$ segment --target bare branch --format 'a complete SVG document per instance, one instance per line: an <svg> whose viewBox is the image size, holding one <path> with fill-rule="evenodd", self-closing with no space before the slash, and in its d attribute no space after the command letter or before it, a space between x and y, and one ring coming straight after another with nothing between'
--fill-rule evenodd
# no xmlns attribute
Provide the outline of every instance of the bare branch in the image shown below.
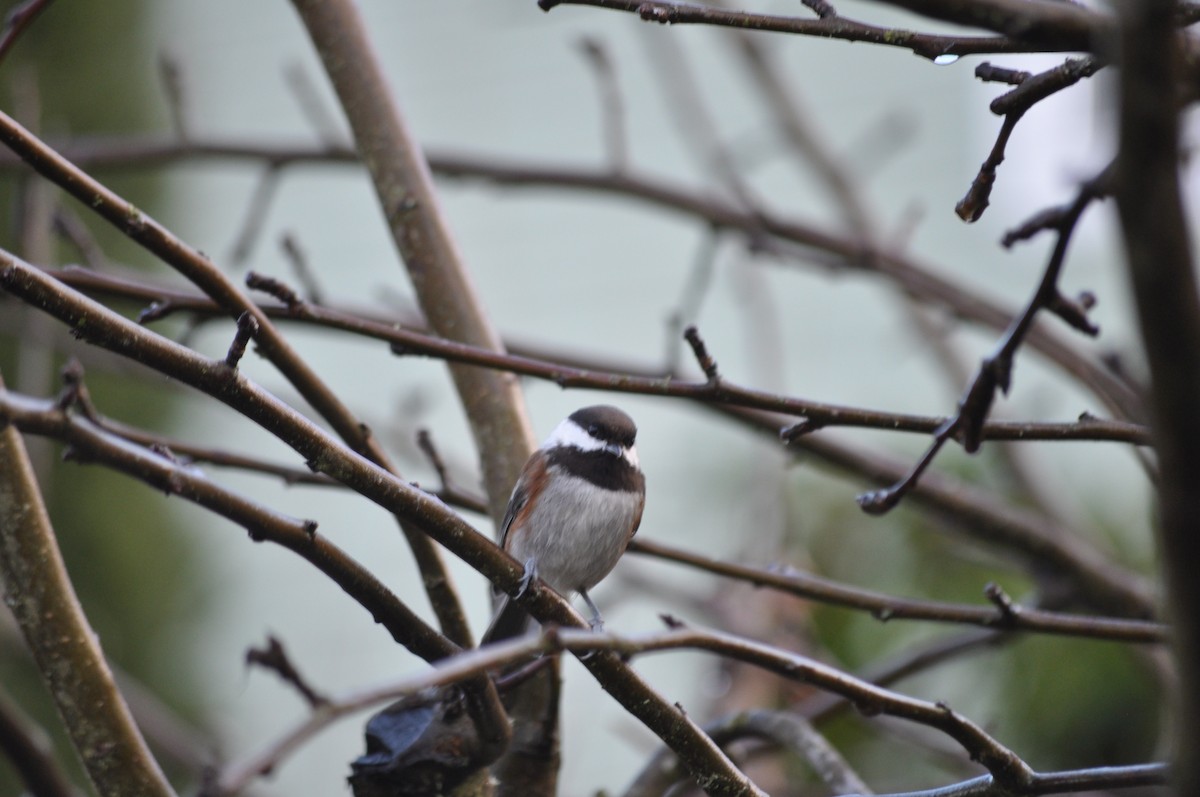
<svg viewBox="0 0 1200 797"><path fill-rule="evenodd" d="M618 82L616 68L608 49L600 39L586 35L579 42L580 50L585 57L597 82L604 133L603 137L606 147L608 160L613 171L619 173L627 170L629 161L629 150L624 107Z"/></svg>
<svg viewBox="0 0 1200 797"><path fill-rule="evenodd" d="M213 483L199 473L159 453L142 448L100 430L87 419L65 412L58 402L32 399L8 392L0 393L0 421L28 433L53 437L70 445L70 460L86 463L97 462L132 476L170 495L177 495L205 507L245 528L253 541L270 541L289 549L311 562L372 614L401 645L428 660L452 654L458 649L428 626L364 568L317 531L316 522L286 516Z"/></svg>
<svg viewBox="0 0 1200 797"><path fill-rule="evenodd" d="M165 52L160 54L158 61L159 74L165 94L173 131L180 141L186 141L190 136L191 125L186 106L187 99L182 67L174 57Z"/></svg>
<svg viewBox="0 0 1200 797"><path fill-rule="evenodd" d="M1028 631L1127 642L1163 644L1169 640L1169 628L1154 622L1074 615L1015 605L1010 600L1001 607L977 606L902 598L852 586L786 566L763 568L732 563L681 550L646 539L635 539L629 548L633 552L690 566L698 569L827 604L866 611L882 622L904 619L979 625L983 627L1011 631ZM1000 589L991 584L985 593L994 605L999 599Z"/></svg>
<svg viewBox="0 0 1200 797"><path fill-rule="evenodd" d="M280 246L291 265L296 277L304 289L307 300L320 305L323 301L323 293L314 274L307 257L296 236L291 233L285 233L280 240Z"/></svg>
<svg viewBox="0 0 1200 797"><path fill-rule="evenodd" d="M560 5L585 5L638 14L643 20L665 24L702 24L832 38L906 49L931 60L940 56L991 53L1074 51L1091 49L1090 33L1085 26L1059 29L1026 27L1018 30L1029 38L1024 39L972 36L943 36L881 27L854 21L838 15L828 15L815 19L730 11L695 4L657 0L539 0L539 7L548 11Z"/></svg>
<svg viewBox="0 0 1200 797"><path fill-rule="evenodd" d="M1000 70L986 63L977 68L976 75L985 81L999 79L1017 84L1015 88L993 101L990 106L993 113L1005 117L993 148L967 193L955 207L956 214L966 222L975 222L980 218L988 205L990 194L996 175L996 170L1003 161L1006 147L1016 124L1033 105L1093 74L1103 68L1104 63L1096 57L1069 59L1059 66L1036 75L1008 70Z"/></svg>
<svg viewBox="0 0 1200 797"><path fill-rule="evenodd" d="M1104 611L1147 617L1156 613L1152 591L1134 575L1121 570L1053 524L1019 508L1003 505L983 491L933 475L915 489L913 500L988 545L1003 547L1068 576L1085 600ZM430 345L429 351L455 352L466 361L499 365L517 372L552 378L570 376L580 385L592 386L586 381L595 376L610 389L645 379L665 396L683 382L604 374L596 362L583 363L571 370L552 363L537 371L531 359L475 353L472 360L464 359L469 348L399 331L389 324L363 321L357 317L307 306L307 312L341 320L336 326L350 330L377 330L383 336L398 335L410 345ZM804 450L840 470L848 470L875 483L892 483L904 473L901 465L877 454L868 455L835 441L804 435L785 438L788 447ZM114 290L143 298L162 294L158 289L147 291L81 270L56 272L61 278L94 289ZM732 416L773 437L777 436L783 417L735 411ZM171 296L171 302L188 302L186 295Z"/></svg>
<svg viewBox="0 0 1200 797"><path fill-rule="evenodd" d="M244 354L248 344L259 329L257 320L246 311L238 317L236 327L237 331L224 360L225 365L232 369L236 368Z"/></svg>
<svg viewBox="0 0 1200 797"><path fill-rule="evenodd" d="M952 524L953 529L982 544L1017 555L1030 568L1066 580L1075 596L1101 611L1123 617L1154 617L1159 610L1155 591L1140 575L1117 565L1085 541L1074 536L1050 519L1000 500L983 489L931 472L914 487L908 500ZM839 471L848 471L871 482L890 485L911 469L895 459L876 452L867 453L848 444L820 436L805 436L786 442L789 447ZM746 410L719 408L723 413L769 436L774 436L780 417Z"/></svg>
<svg viewBox="0 0 1200 797"><path fill-rule="evenodd" d="M345 0L292 0L330 77L349 121L397 249L402 258L429 323L440 336L499 352L503 345L485 313L450 230L422 150L410 129L386 80L356 7ZM510 490L533 447L533 436L516 383L505 375L476 369L450 367L482 460L483 477L493 518L498 524L503 516Z"/></svg>
<svg viewBox="0 0 1200 797"><path fill-rule="evenodd" d="M714 735L720 743L726 744L739 738L762 738L805 759L834 794L853 794L868 795L873 793L866 784L837 750L806 718L786 711L755 710L742 713L732 718L729 724L729 733Z"/></svg>
<svg viewBox="0 0 1200 797"><path fill-rule="evenodd" d="M417 435L417 443L420 450L424 453L435 470L440 481L440 489L437 493L442 499L453 505L459 506L481 514L487 514L487 505L483 498L469 493L456 486L449 474L448 468L434 444L431 433L426 429L420 429Z"/></svg>
<svg viewBox="0 0 1200 797"><path fill-rule="evenodd" d="M1104 48L1115 33L1115 22L1111 16L1093 11L1081 4L1051 0L974 0L968 3L943 0L881 0L887 4L894 5L937 20L995 31L1033 47L1050 45L1072 50L1088 50Z"/></svg>
<svg viewBox="0 0 1200 797"><path fill-rule="evenodd" d="M22 630L87 773L98 792L107 797L121 795L168 797L173 791L140 734L107 665L97 637L87 621L65 569L47 512L16 428L0 422L0 529L0 580L4 584L5 601ZM0 380L0 396L7 394Z"/></svg>
<svg viewBox="0 0 1200 797"><path fill-rule="evenodd" d="M583 662L611 658L613 653L629 657L670 650L697 649L747 662L787 679L800 681L842 696L867 716L888 715L934 728L958 742L971 757L990 771L986 794L998 786L1010 794L1025 795L1082 791L1103 783L1112 788L1162 783L1167 773L1161 764L1040 774L1033 771L1019 757L973 723L942 704L919 700L878 686L802 656L728 634L680 627L676 622L671 630L639 636L623 636L572 629L545 628L542 633L506 641L448 659L432 671L370 691L331 701L327 713L314 715L270 747L274 750L292 747L341 715L408 694L457 681L539 653L605 651L607 655L586 657Z"/></svg>
<svg viewBox="0 0 1200 797"><path fill-rule="evenodd" d="M719 383L690 381L672 376L654 377L605 370L600 365L571 365L530 356L499 354L397 326L393 322L306 303L302 308L265 305L259 309L276 319L319 325L388 342L398 355L421 354L552 381L561 387L582 388L637 394L689 398L704 402L775 411L806 419L783 430L785 442L823 428L841 426L927 434L935 431L948 420L943 417L904 414L835 405L741 387L722 379ZM1088 414L1071 423L986 421L980 431L985 440L1102 440L1143 445L1149 442L1148 430L1140 424L1101 419ZM198 296L77 269L44 270L66 284L88 291L156 302L139 320L144 323L177 312L212 314L219 311L210 302Z"/></svg>

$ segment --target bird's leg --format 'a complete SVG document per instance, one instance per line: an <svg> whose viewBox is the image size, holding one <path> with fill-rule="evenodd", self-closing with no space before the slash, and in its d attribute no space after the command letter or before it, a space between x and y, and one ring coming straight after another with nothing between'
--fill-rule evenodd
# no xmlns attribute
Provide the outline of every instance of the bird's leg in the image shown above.
<svg viewBox="0 0 1200 797"><path fill-rule="evenodd" d="M520 599L528 590L533 581L538 577L538 570L536 560L531 558L524 563L524 571L520 581L520 585L518 591L514 597L516 599Z"/></svg>
<svg viewBox="0 0 1200 797"><path fill-rule="evenodd" d="M600 612L598 608L590 598L585 590L580 590L580 594L588 607L592 614L589 625L592 631L597 632L602 632L604 628L603 620Z"/></svg>

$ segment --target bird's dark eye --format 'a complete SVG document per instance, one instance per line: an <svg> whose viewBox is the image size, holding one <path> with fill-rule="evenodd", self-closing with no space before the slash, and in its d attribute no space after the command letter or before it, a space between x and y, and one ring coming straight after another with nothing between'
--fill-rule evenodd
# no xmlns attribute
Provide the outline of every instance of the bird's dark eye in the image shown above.
<svg viewBox="0 0 1200 797"><path fill-rule="evenodd" d="M599 426L595 424L591 424L593 425L589 425L587 430L590 435L596 436L600 430Z"/></svg>

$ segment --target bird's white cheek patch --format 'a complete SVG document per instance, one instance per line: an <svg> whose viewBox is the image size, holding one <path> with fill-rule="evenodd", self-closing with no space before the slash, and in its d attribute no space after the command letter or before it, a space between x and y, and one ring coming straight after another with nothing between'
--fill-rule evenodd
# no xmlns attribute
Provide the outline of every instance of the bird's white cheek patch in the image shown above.
<svg viewBox="0 0 1200 797"><path fill-rule="evenodd" d="M632 446L624 451L622 455L623 457L630 465L636 469L640 467L638 455L636 450L636 446Z"/></svg>
<svg viewBox="0 0 1200 797"><path fill-rule="evenodd" d="M564 446L573 447L585 451L600 450L604 448L604 443L593 437L572 420L568 419L561 422L543 445L543 450L555 446Z"/></svg>

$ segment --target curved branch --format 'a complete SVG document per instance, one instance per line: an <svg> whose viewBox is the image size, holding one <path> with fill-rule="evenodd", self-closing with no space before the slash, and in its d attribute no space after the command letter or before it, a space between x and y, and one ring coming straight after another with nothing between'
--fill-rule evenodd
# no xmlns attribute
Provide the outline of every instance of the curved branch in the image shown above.
<svg viewBox="0 0 1200 797"><path fill-rule="evenodd" d="M786 679L804 683L846 698L866 716L891 716L936 729L958 742L971 759L982 764L998 781L1017 793L1028 793L1026 788L1035 776L1032 770L1014 753L969 720L942 704L921 700L876 685L806 657L764 644L717 631L684 628L675 623L668 631L639 635L616 635L571 628L546 627L541 632L465 653L440 664L438 670L374 691L370 699L379 701L462 678L477 671L497 668L508 662L524 660L533 655L569 651L576 654L601 651L602 655L580 656L583 665L672 650L703 650L754 665Z"/></svg>
<svg viewBox="0 0 1200 797"><path fill-rule="evenodd" d="M88 775L98 792L105 797L171 797L174 793L137 728L75 594L55 540L55 536L23 444L15 428L0 426L0 572L6 603L22 631Z"/></svg>

